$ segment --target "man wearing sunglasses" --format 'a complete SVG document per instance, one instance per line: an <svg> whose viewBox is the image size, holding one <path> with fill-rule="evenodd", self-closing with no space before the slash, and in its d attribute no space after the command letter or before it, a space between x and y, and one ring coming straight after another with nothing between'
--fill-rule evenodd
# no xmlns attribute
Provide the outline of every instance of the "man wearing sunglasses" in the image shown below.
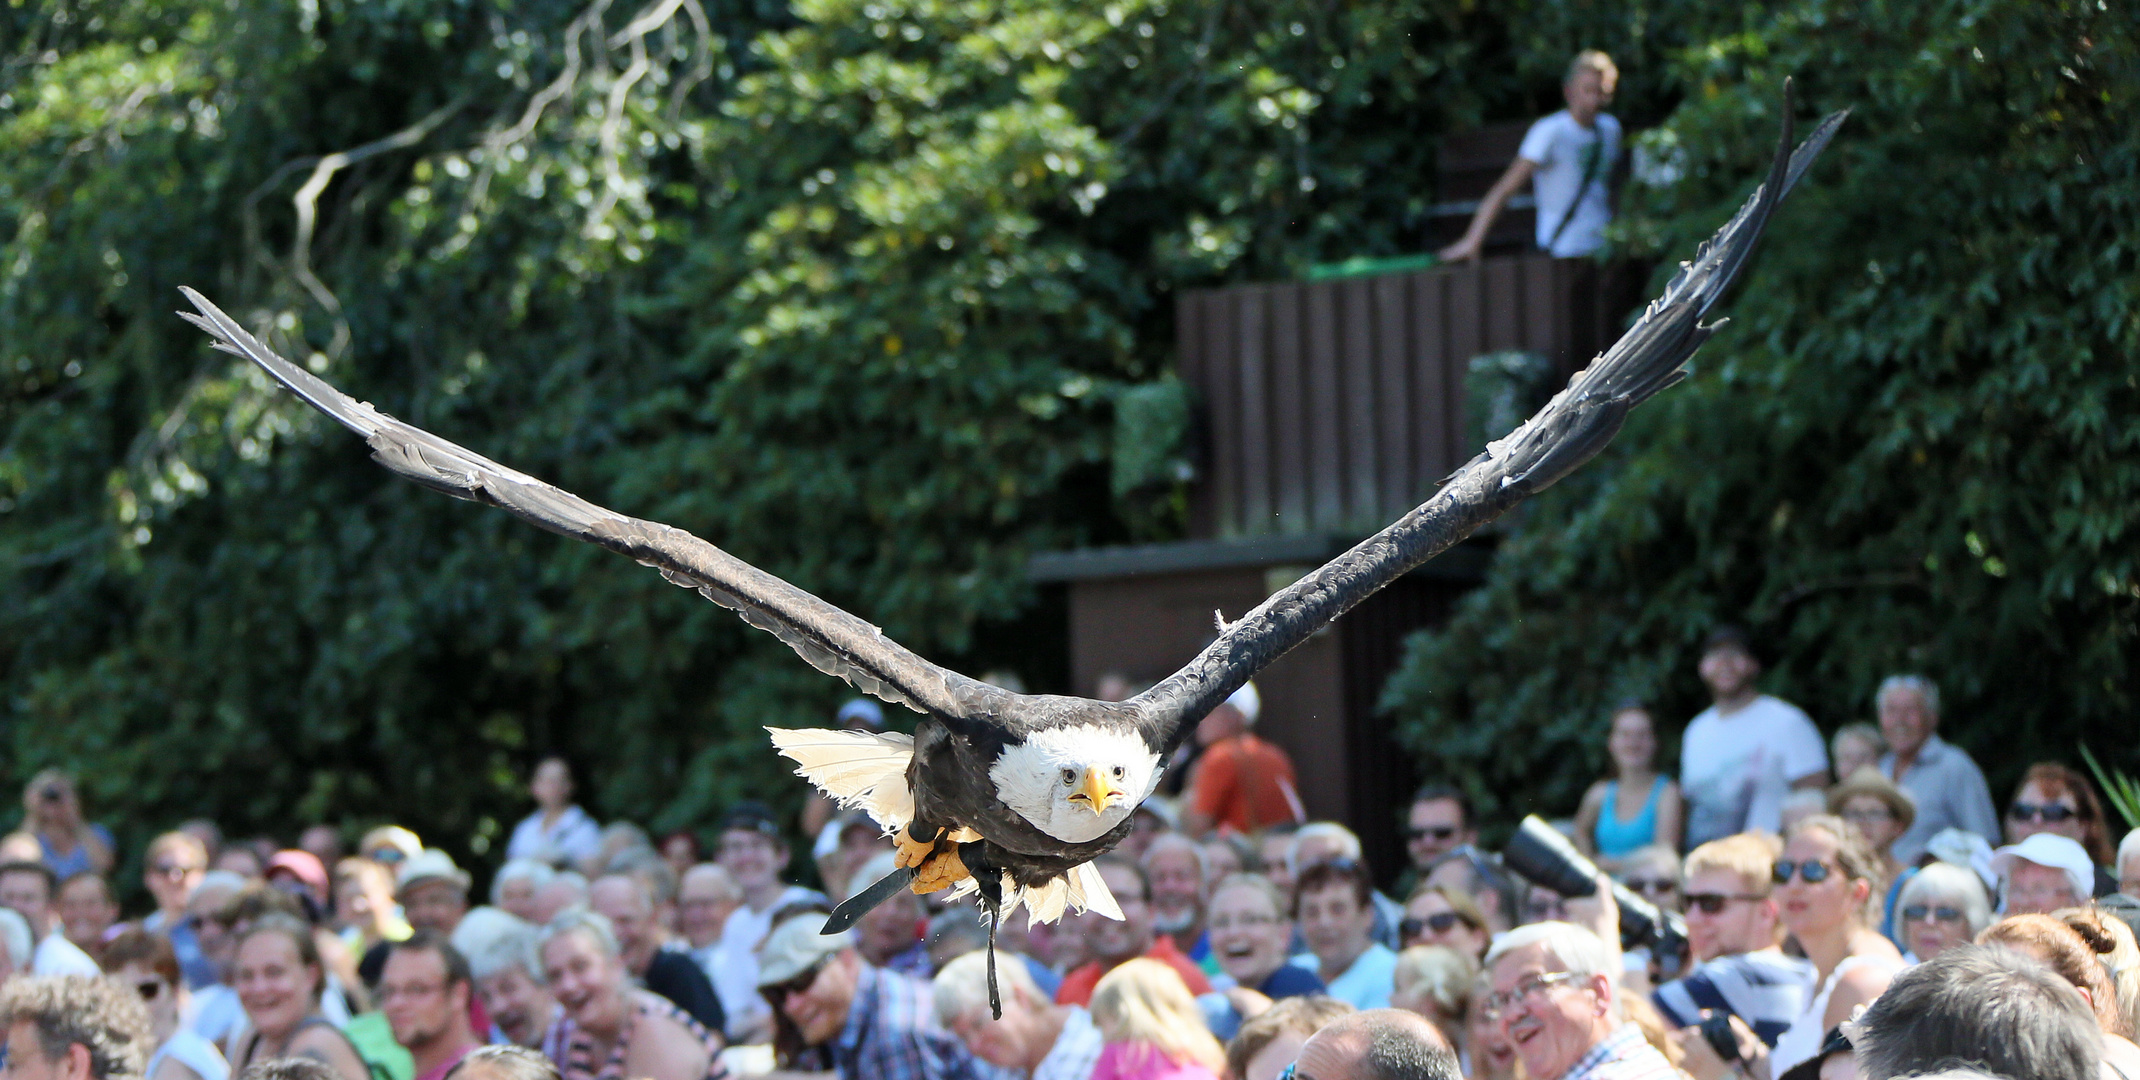
<svg viewBox="0 0 2140 1080"><path fill-rule="evenodd" d="M1492 990L1474 1003L1486 1020L1499 1024L1531 1077L1559 1080L1676 1080L1679 1075L1667 1058L1647 1042L1638 1026L1625 1020L1615 995L1621 959L1618 949L1590 930L1570 923L1550 922L1521 926L1499 939L1486 958Z"/></svg>
<svg viewBox="0 0 2140 1080"><path fill-rule="evenodd" d="M829 1060L840 1080L1006 1080L1005 1075L972 1057L963 1041L938 1025L931 986L923 981L874 967L862 959L854 946L853 931L822 935L823 911L809 911L788 918L773 929L759 951L758 990L776 1015L776 1047L795 1047L790 1056L812 1048Z"/></svg>
<svg viewBox="0 0 2140 1080"><path fill-rule="evenodd" d="M1452 852L1462 846L1476 843L1469 798L1457 788L1443 784L1429 784L1418 791L1408 812L1407 823L1407 848L1414 874L1425 874Z"/></svg>
<svg viewBox="0 0 2140 1080"><path fill-rule="evenodd" d="M218 981L215 967L202 953L194 924L187 917L187 902L208 868L208 851L198 838L185 832L173 831L152 839L143 859L143 881L158 906L142 923L142 928L164 936L171 944L189 989L196 990Z"/></svg>
<svg viewBox="0 0 2140 1080"><path fill-rule="evenodd" d="M1682 1042L1696 1057L1708 1050L1694 1027L1715 1011L1737 1017L1765 1043L1772 1047L1802 1008L1814 981L1814 969L1805 960L1786 956L1778 946L1781 940L1779 907L1771 892L1772 863L1780 852L1772 840L1755 834L1740 834L1696 847L1685 859L1685 914L1690 952L1697 966L1682 978L1661 985L1652 998L1668 1025L1690 1030Z"/></svg>

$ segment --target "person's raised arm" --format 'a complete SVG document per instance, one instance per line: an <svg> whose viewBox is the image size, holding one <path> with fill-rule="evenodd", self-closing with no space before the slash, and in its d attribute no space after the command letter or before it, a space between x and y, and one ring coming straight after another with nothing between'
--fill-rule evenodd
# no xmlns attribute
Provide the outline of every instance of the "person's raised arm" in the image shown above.
<svg viewBox="0 0 2140 1080"><path fill-rule="evenodd" d="M1518 155L1481 201L1462 239L1438 251L1436 256L1445 261L1462 261L1478 257L1484 239L1507 202L1531 177L1537 166L1532 162Z"/></svg>

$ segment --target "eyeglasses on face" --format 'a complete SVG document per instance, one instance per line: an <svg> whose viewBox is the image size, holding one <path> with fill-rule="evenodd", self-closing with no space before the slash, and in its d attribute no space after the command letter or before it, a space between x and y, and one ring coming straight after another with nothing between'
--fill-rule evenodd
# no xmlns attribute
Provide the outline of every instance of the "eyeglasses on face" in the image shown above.
<svg viewBox="0 0 2140 1080"><path fill-rule="evenodd" d="M2048 824L2061 823L2080 816L2076 808L2058 803L2035 804L2016 801L2011 806L2008 813L2010 819L2019 822L2036 822Z"/></svg>
<svg viewBox="0 0 2140 1080"><path fill-rule="evenodd" d="M1574 973L1562 971L1528 976L1518 982L1511 990L1494 992L1486 995L1481 1004L1482 1014L1487 1020L1498 1020L1519 1001L1542 998L1547 990L1554 986L1568 982L1575 978Z"/></svg>
<svg viewBox="0 0 2140 1080"><path fill-rule="evenodd" d="M1399 940L1408 940L1430 931L1436 934L1443 934L1448 932L1462 921L1460 916L1454 912L1438 912L1422 918L1408 917L1399 922Z"/></svg>
<svg viewBox="0 0 2140 1080"><path fill-rule="evenodd" d="M1759 901L1768 899L1767 895L1746 894L1702 893L1686 895L1685 899L1689 912L1696 910L1708 915L1716 915L1722 913L1726 906L1735 901Z"/></svg>
<svg viewBox="0 0 2140 1080"><path fill-rule="evenodd" d="M809 967L789 980L761 988L761 995L775 1008L781 1008L789 996L808 992L832 958L832 954L826 954Z"/></svg>
<svg viewBox="0 0 2140 1080"><path fill-rule="evenodd" d="M1406 832L1410 840L1416 841L1424 839L1431 839L1437 841L1445 841L1453 838L1459 832L1455 826L1409 827Z"/></svg>
<svg viewBox="0 0 2140 1080"><path fill-rule="evenodd" d="M1957 908L1949 906L1933 906L1916 904L1904 907L1900 913L1904 921L1934 921L1950 923L1961 923L1965 917L1964 912Z"/></svg>
<svg viewBox="0 0 2140 1080"><path fill-rule="evenodd" d="M1667 879L1639 879L1631 878L1624 881L1623 885L1632 891L1650 898L1669 897L1677 890L1677 882Z"/></svg>
<svg viewBox="0 0 2140 1080"><path fill-rule="evenodd" d="M1820 859L1809 859L1799 862L1783 859L1775 862L1772 873L1773 884L1782 885L1789 883L1792 879L1794 872L1807 884L1817 884L1827 880L1833 869Z"/></svg>

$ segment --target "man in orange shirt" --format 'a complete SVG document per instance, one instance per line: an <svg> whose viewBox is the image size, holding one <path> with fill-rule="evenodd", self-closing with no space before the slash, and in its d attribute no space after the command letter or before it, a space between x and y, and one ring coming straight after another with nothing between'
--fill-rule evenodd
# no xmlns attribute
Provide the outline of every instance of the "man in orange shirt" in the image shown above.
<svg viewBox="0 0 2140 1080"><path fill-rule="evenodd" d="M1179 973L1194 996L1211 992L1209 981L1199 967L1179 950L1169 936L1155 934L1148 879L1140 867L1110 854L1096 861L1098 870L1121 910L1123 918L1118 921L1090 911L1066 918L1074 921L1073 930L1082 936L1087 950L1095 959L1067 973L1056 996L1056 1004L1088 1006L1097 981L1107 972L1129 960L1141 957L1162 961Z"/></svg>
<svg viewBox="0 0 2140 1080"><path fill-rule="evenodd" d="M1299 823L1306 817L1298 796L1294 767L1282 749L1255 737L1250 731L1260 712L1260 696L1252 683L1246 684L1200 722L1195 737L1205 748L1194 767L1183 804L1182 829L1199 839L1216 827L1247 835L1278 823Z"/></svg>

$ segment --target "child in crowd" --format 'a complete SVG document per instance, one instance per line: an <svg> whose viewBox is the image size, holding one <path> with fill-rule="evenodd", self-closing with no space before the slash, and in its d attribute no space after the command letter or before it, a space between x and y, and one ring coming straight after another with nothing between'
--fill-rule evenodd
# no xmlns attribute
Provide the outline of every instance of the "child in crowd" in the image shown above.
<svg viewBox="0 0 2140 1080"><path fill-rule="evenodd" d="M1162 962L1140 958L1125 962L1103 977L1095 988L1090 1007L1093 1020L1105 1038L1105 1044L1091 1080L1216 1080L1225 1067L1224 1050L1209 1032L1181 976Z"/></svg>

